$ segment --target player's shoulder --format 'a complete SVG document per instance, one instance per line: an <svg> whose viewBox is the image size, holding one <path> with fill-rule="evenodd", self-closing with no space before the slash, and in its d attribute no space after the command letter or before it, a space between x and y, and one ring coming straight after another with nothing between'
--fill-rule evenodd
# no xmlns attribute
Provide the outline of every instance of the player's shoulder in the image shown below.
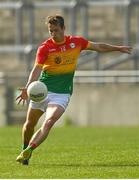
<svg viewBox="0 0 139 180"><path fill-rule="evenodd" d="M46 40L41 43L40 44L38 48L39 49L45 49L49 48L50 44L52 43L51 39L48 39Z"/></svg>
<svg viewBox="0 0 139 180"><path fill-rule="evenodd" d="M70 43L73 44L75 45L73 46L80 46L81 47L81 51L82 50L86 49L88 42L89 41L82 36L71 36L69 37L70 39Z"/></svg>
<svg viewBox="0 0 139 180"><path fill-rule="evenodd" d="M48 39L44 41L39 45L42 46L47 46L52 43L52 40L50 39Z"/></svg>
<svg viewBox="0 0 139 180"><path fill-rule="evenodd" d="M82 36L74 35L72 35L67 37L70 42L81 43L85 41L89 41Z"/></svg>

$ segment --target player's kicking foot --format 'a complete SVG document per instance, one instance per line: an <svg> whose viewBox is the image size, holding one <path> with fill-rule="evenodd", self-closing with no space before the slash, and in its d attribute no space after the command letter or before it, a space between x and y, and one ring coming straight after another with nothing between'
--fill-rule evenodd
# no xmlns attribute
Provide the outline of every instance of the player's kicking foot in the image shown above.
<svg viewBox="0 0 139 180"><path fill-rule="evenodd" d="M16 159L16 161L25 165L24 163L26 162L27 163L27 162L30 158L32 154L32 150L29 148L26 149L20 153L20 154ZM26 164L26 165L27 165L28 164Z"/></svg>

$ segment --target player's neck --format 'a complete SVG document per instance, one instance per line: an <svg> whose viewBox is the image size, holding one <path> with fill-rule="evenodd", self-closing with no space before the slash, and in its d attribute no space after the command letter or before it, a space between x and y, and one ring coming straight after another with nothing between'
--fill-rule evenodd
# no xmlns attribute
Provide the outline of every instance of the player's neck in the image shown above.
<svg viewBox="0 0 139 180"><path fill-rule="evenodd" d="M52 37L52 41L56 44L64 44L66 41L66 37L64 36L63 38L59 39L53 39Z"/></svg>

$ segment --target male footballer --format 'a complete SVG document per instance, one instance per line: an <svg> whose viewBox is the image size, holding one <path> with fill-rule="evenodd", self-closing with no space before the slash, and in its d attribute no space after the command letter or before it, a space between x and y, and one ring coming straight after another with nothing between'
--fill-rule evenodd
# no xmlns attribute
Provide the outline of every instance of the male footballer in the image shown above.
<svg viewBox="0 0 139 180"><path fill-rule="evenodd" d="M38 80L42 82L47 85L48 91L48 95L44 102L37 103L30 100L27 113L26 120L23 126L22 134L23 148L16 161L24 165L28 165L33 151L35 149L47 138L49 133L51 129L55 123L62 115L65 111L67 107L71 97L73 89L73 80L74 74L76 67L78 58L82 50L88 50L100 52L107 52L118 51L122 53L131 53L131 47L122 45L120 46L103 43L92 42L80 36L65 35L65 29L64 18L58 14L53 16L49 16L46 23L50 36L50 38L43 42L38 48L35 61L33 68L30 73L28 80L24 88L21 88L21 93L16 99L19 103L24 103L28 98L27 93L27 89L30 83L34 81ZM34 133L34 129L42 114L46 112L45 118L43 122L41 127Z"/></svg>

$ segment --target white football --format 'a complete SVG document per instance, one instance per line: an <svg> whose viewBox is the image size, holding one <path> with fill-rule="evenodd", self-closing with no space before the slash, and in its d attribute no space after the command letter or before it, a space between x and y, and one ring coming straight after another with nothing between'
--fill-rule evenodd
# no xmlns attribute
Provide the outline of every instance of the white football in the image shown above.
<svg viewBox="0 0 139 180"><path fill-rule="evenodd" d="M46 98L48 90L47 91L47 87L43 82L37 81L32 81L34 82L30 83L27 89L27 94L30 100L31 99L33 101L38 102L42 101Z"/></svg>

